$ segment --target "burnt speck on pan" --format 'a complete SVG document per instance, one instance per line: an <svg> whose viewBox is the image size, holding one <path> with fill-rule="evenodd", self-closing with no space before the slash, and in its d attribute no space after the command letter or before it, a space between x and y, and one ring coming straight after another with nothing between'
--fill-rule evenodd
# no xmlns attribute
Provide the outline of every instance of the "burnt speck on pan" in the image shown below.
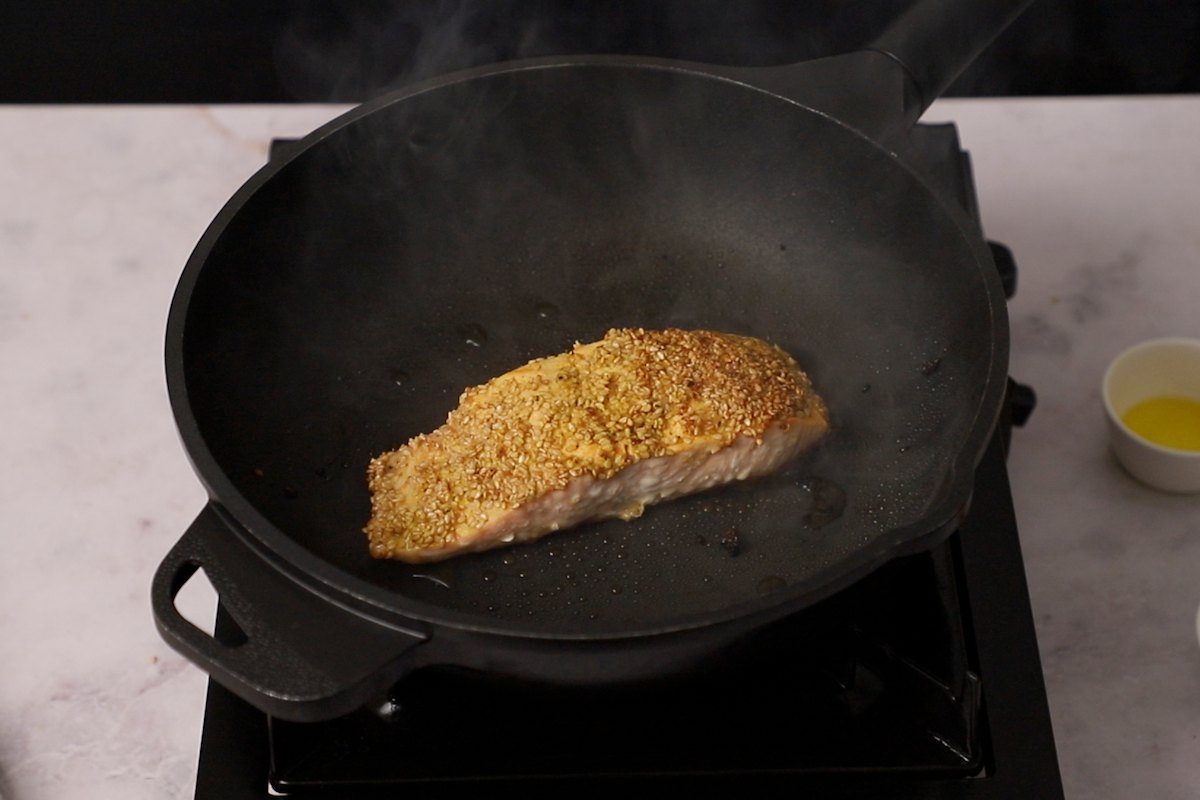
<svg viewBox="0 0 1200 800"><path fill-rule="evenodd" d="M740 532L737 527L730 527L721 535L720 544L731 556L737 556L741 552L742 544Z"/></svg>
<svg viewBox="0 0 1200 800"><path fill-rule="evenodd" d="M847 500L846 492L842 487L830 480L818 477L809 477L802 486L812 495L812 504L811 509L804 517L804 523L810 528L815 529L823 527L833 522L841 517L845 511Z"/></svg>

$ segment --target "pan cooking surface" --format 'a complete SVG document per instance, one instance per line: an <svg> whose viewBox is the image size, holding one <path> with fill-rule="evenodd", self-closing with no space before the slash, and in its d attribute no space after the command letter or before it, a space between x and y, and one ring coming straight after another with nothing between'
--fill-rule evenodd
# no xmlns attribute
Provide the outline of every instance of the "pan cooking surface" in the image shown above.
<svg viewBox="0 0 1200 800"><path fill-rule="evenodd" d="M677 71L577 67L492 74L383 105L320 138L218 217L220 234L198 248L183 340L186 404L218 471L261 518L243 520L266 547L293 541L326 564L347 589L407 612L558 634L651 629L732 609L765 596L805 590L883 554L909 525L935 528L965 451L995 419L988 387L996 380L1001 309L970 239L930 192L884 151L813 112L735 84ZM774 476L653 507L634 522L608 521L552 535L531 544L419 567L371 560L361 530L370 512L364 472L370 458L442 423L464 388L619 326L708 328L762 337L792 352L830 405L836 430L819 449Z"/></svg>

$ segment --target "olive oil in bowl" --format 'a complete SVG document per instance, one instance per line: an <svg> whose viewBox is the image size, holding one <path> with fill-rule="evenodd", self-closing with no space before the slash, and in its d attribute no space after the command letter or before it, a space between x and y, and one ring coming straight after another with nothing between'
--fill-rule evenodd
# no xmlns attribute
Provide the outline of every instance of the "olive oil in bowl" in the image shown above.
<svg viewBox="0 0 1200 800"><path fill-rule="evenodd" d="M1122 415L1122 421L1133 432L1154 444L1178 450L1200 452L1200 401L1180 396L1157 396L1136 403Z"/></svg>

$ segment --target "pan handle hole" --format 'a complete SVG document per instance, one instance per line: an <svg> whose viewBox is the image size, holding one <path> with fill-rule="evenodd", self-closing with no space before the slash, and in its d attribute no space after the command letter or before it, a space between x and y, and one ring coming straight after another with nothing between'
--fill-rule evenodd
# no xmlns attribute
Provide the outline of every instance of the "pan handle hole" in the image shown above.
<svg viewBox="0 0 1200 800"><path fill-rule="evenodd" d="M174 602L177 611L188 622L213 637L218 596L214 586L201 566L196 565L195 569L175 595Z"/></svg>
<svg viewBox="0 0 1200 800"><path fill-rule="evenodd" d="M226 614L219 636L215 632L215 625L219 595L216 589L201 565L192 562L189 566L195 569L175 594L174 603L176 610L185 621L228 647L237 647L246 643L248 638L244 631L232 618L231 614Z"/></svg>
<svg viewBox="0 0 1200 800"><path fill-rule="evenodd" d="M227 612L224 616L224 622L219 633L215 633L219 594L200 564L192 562L185 565L193 570L175 594L174 603L176 610L185 621L227 647L238 647L248 642L248 637L244 631Z"/></svg>

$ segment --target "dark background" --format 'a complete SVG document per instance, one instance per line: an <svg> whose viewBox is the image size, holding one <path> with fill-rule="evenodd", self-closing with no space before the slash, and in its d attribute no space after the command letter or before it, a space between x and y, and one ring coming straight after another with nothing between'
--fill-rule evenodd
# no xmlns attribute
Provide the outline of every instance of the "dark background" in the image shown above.
<svg viewBox="0 0 1200 800"><path fill-rule="evenodd" d="M61 0L0 0L0 102L77 103L359 101L392 85L462 67L516 57L586 52L645 54L744 65L780 64L851 50L865 43L912 0L746 0L679 0L604 2L597 0L267 0L125 0L113 3L86 3ZM1200 0L1038 0L952 88L949 95L1027 95L1185 93L1200 91Z"/></svg>

